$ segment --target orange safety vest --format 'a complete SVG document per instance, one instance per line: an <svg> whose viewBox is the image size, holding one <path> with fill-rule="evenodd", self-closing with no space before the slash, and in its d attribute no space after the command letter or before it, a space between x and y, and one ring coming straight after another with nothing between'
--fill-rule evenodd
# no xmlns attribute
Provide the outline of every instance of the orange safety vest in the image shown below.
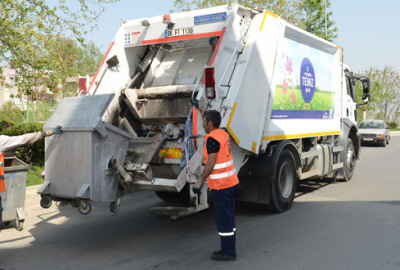
<svg viewBox="0 0 400 270"><path fill-rule="evenodd" d="M210 175L209 175L207 183L209 188L216 190L232 187L238 184L239 182L234 165L233 160L231 148L229 139L229 135L221 129L216 129L206 136L205 137L205 146L203 152L204 158L206 164L208 161L207 144L207 138L211 137L216 140L220 143L220 149L216 157L216 161L213 169Z"/></svg>
<svg viewBox="0 0 400 270"><path fill-rule="evenodd" d="M0 156L0 193L6 192L4 176L4 151Z"/></svg>

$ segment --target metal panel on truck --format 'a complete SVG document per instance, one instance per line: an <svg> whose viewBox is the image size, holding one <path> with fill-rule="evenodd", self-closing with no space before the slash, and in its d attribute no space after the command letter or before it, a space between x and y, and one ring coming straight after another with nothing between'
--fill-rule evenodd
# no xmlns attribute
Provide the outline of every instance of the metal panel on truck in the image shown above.
<svg viewBox="0 0 400 270"><path fill-rule="evenodd" d="M290 139L325 135L340 134L340 126L342 89L341 82L340 48L308 33L285 23L283 39L280 43L274 76L274 85L272 91L273 98L270 100L268 117L263 138L264 143L273 140Z"/></svg>
<svg viewBox="0 0 400 270"><path fill-rule="evenodd" d="M276 52L279 34L279 21L270 13L266 12L255 17L252 24L246 46L240 59L237 74L232 84L231 94L228 98L235 101L227 125L228 130L240 147L257 154L259 153L260 145L262 139L269 95L271 89ZM236 95L236 97L231 96Z"/></svg>

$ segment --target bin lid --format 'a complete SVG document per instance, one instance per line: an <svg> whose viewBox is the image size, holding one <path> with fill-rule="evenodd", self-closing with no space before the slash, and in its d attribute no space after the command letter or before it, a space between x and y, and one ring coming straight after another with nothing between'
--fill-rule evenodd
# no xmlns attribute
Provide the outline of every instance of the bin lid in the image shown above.
<svg viewBox="0 0 400 270"><path fill-rule="evenodd" d="M115 95L116 94L102 94L99 95L64 98L60 103L55 111L46 123L43 128L44 131L54 128L59 125L62 126L63 131L93 131L99 122L99 118L101 119Z"/></svg>

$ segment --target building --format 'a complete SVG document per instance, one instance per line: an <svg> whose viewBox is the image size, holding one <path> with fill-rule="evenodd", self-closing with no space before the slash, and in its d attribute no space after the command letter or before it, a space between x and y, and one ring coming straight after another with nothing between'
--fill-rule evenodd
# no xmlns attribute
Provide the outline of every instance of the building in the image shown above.
<svg viewBox="0 0 400 270"><path fill-rule="evenodd" d="M26 103L26 99L22 100L18 97L18 90L15 86L15 82L16 78L17 75L16 70L8 68L9 67L0 67L0 72L2 73L0 76L0 107L4 105L5 102L11 101L16 105L21 106L21 109L25 110L26 108L26 104L24 107L23 103L27 104Z"/></svg>

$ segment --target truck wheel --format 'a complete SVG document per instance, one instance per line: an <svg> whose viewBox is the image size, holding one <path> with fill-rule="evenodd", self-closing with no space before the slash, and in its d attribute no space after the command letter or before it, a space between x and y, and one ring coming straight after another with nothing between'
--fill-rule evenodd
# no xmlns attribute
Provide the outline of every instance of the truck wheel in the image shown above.
<svg viewBox="0 0 400 270"><path fill-rule="evenodd" d="M388 137L386 141L386 144L389 145L389 143L390 137Z"/></svg>
<svg viewBox="0 0 400 270"><path fill-rule="evenodd" d="M297 179L295 165L295 161L293 156L289 149L283 149L278 159L276 171L276 178L270 184L270 199L268 207L267 205L267 210L279 213L287 211L291 206L293 202L297 185Z"/></svg>
<svg viewBox="0 0 400 270"><path fill-rule="evenodd" d="M347 157L345 168L345 181L350 181L354 173L355 168L356 164L356 155L354 149L353 141L349 138L348 137L347 144L347 154L346 159Z"/></svg>
<svg viewBox="0 0 400 270"><path fill-rule="evenodd" d="M386 147L387 142L387 138L385 138L383 143L382 146L382 147Z"/></svg>

